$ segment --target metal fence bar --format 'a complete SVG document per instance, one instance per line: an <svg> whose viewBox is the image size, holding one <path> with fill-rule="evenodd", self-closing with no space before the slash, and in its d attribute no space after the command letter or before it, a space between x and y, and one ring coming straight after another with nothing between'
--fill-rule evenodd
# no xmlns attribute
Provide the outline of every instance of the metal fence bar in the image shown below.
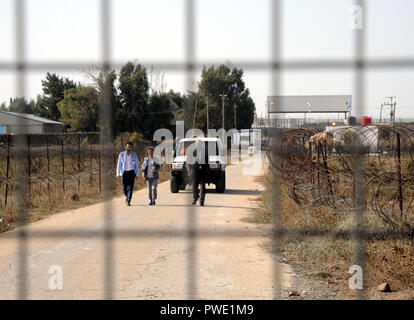
<svg viewBox="0 0 414 320"><path fill-rule="evenodd" d="M271 87L275 94L281 91L281 71L286 70L346 69L355 71L354 86L357 116L365 113L365 69L414 68L414 59L365 59L365 27L354 30L355 55L352 60L313 61L309 60L291 61L281 61L281 18L282 0L271 0L271 61L240 61L232 64L246 69L271 71ZM27 221L27 200L26 186L30 187L30 137L25 130L25 120L19 119L21 133L14 137L16 155L28 160L28 177L24 161L16 161L16 186L18 233L18 299L26 299L28 294L27 242L29 237L59 238L68 236L91 237L85 230L53 231L40 231L27 233L24 227ZM361 155L356 153L355 196L356 205L354 227L351 233L338 233L307 229L294 233L284 230L281 221L280 187L279 180L273 182L273 226L274 230L272 240L273 253L278 254L282 238L293 234L306 237L351 237L354 244L354 260L365 272L366 240L385 236L380 232L367 232L365 225L364 170ZM0 62L0 71L15 71L17 75L17 96L24 97L26 92L25 83L27 70L34 71L53 69L58 70L74 70L90 66L90 63L26 63L25 56L26 31L25 26L25 0L15 0L16 63ZM103 186L103 199L110 198L113 188L113 182L111 174L114 150L111 133L111 99L109 83L105 84L100 99L100 122L107 130L101 130L101 150L99 150L99 187ZM113 241L115 237L153 237L160 234L169 237L183 237L178 231L152 230L124 230L120 233L113 233L113 214L110 202L106 200L104 207L105 228L103 233L94 233L98 237L103 236L105 241L104 264L105 286L104 298L111 299L113 290ZM194 82L194 69L207 64L215 64L221 61L213 61L195 62L195 0L185 0L185 63L165 62L145 62L143 66L158 65L161 69L182 71L186 73L186 90L192 90ZM256 236L256 234L230 230L223 234L218 235L214 232L205 229L196 231L196 219L194 207L187 207L187 229L185 235L189 251L187 271L188 299L197 299L197 264L196 243L197 237L238 236ZM123 65L119 62L111 63L111 41L110 0L101 0L102 73L104 78L110 71L112 67L119 68ZM281 287L279 264L274 261L274 299L279 298ZM61 143L62 159L62 190L65 195L64 142L62 137ZM399 232L392 235L388 230L385 235L412 239L412 232ZM354 3L363 9L365 21L367 8L365 0L355 0ZM10 141L9 137L6 180L9 179ZM401 177L399 177L400 208L402 212L402 202ZM357 295L361 299L366 298L365 286ZM275 145L279 146L280 132L276 129ZM5 207L7 206L8 184L7 180L5 195ZM78 169L80 174L80 149L78 149ZM47 149L48 167L49 172L49 149ZM91 171L92 169L92 151L91 153Z"/></svg>
<svg viewBox="0 0 414 320"><path fill-rule="evenodd" d="M339 69L350 70L355 66L355 59L326 59L322 60L314 59L307 60L290 60L279 61L281 70L332 70ZM57 62L51 63L33 62L29 62L25 64L26 71L47 71L51 70L60 71L76 71L88 69L91 65L99 65L99 63L83 62ZM363 61L364 69L379 69L414 68L414 59L401 57L402 58L373 58ZM268 71L272 69L273 61L263 60L254 61L252 60L233 60L232 65L246 70L259 71ZM189 64L180 62L150 61L143 61L139 63L146 68L150 68L155 65L161 69L167 71L186 71ZM193 70L201 68L205 65L213 65L226 63L226 60L203 60L192 63ZM12 71L18 69L21 65L16 63L0 62L0 71ZM121 69L125 62L119 61L110 63L114 69Z"/></svg>
<svg viewBox="0 0 414 320"><path fill-rule="evenodd" d="M5 196L5 203L4 208L6 211L7 207L8 198L9 182L9 178L10 160L10 151L11 139L11 135L9 135L8 138L7 154L6 165L6 177Z"/></svg>
<svg viewBox="0 0 414 320"><path fill-rule="evenodd" d="M184 17L185 21L185 33L186 73L186 89L192 92L194 81L195 45L195 30L196 26L195 7L195 0L185 0L185 13ZM194 207L189 207L187 210L187 227L186 234L188 249L187 281L187 288L188 292L187 295L188 299L196 299L197 295L197 264L196 241L197 237L196 230L196 217ZM188 203L190 200L190 195L186 196Z"/></svg>
<svg viewBox="0 0 414 320"><path fill-rule="evenodd" d="M109 75L111 68L111 41L110 32L111 28L110 9L110 0L101 0L101 25L102 75L104 83L100 97L100 121L102 129L101 132L101 140L103 160L103 200L110 199L112 195L113 185L112 159L113 155L111 154L113 150L112 141L112 119L111 90L110 86ZM113 255L113 209L110 201L104 201L105 234L104 271L105 279L105 291L104 293L105 299L112 299L113 295L114 270Z"/></svg>
<svg viewBox="0 0 414 320"><path fill-rule="evenodd" d="M354 235L354 231L332 231L315 229L309 228L301 230L292 230L279 228L279 230L273 230L274 237L305 237L309 238L328 237L332 239L349 239ZM99 237L104 238L106 234L105 231L100 232L95 230L87 229L55 230L39 230L27 232L27 237L36 238L62 238L66 237L83 238ZM169 238L184 238L182 229L138 229L124 229L113 233L113 238L128 238L132 237L143 238L153 238L161 236ZM362 234L362 240L378 240L378 241L391 239L396 240L412 240L414 235L412 231L397 231L388 230L384 231L367 231ZM263 232L253 230L240 232L239 230L231 230L218 234L216 230L212 229L202 229L197 231L197 235L201 238L215 238L240 237L244 238L249 237L258 237L263 236ZM15 237L12 233L9 237Z"/></svg>
<svg viewBox="0 0 414 320"><path fill-rule="evenodd" d="M363 290L357 290L356 298L362 299L366 298L365 286L366 274L366 249L364 237L366 231L365 214L365 190L364 167L362 157L361 148L358 147L355 155L356 159L355 164L355 215L353 227L353 247L354 255L353 259L355 264L361 267L363 272ZM365 53L365 40L366 12L367 8L365 0L354 0L354 4L362 9L364 19L362 28L355 28L354 33L355 58L354 77L354 87L356 106L356 114L357 118L361 118L365 113L365 69L364 65Z"/></svg>
<svg viewBox="0 0 414 320"><path fill-rule="evenodd" d="M19 130L19 134L15 136L14 141L16 145L16 181L17 213L18 237L18 290L17 295L19 299L26 299L28 288L27 245L26 231L24 227L27 221L26 208L27 199L26 198L26 187L27 183L25 165L25 161L17 161L17 156L21 156L21 159L24 159L27 152L27 140L24 134L26 130L25 120L19 118L18 122ZM24 97L26 92L25 83L25 47L26 41L25 18L25 0L16 0L14 3L16 42L15 52L16 56L17 88L17 96Z"/></svg>
<svg viewBox="0 0 414 320"><path fill-rule="evenodd" d="M281 90L280 59L281 61L281 19L282 17L281 12L283 1L281 0L272 0L271 5L271 33L271 56L272 60L271 77L271 89L273 94L278 94ZM279 183L279 179L273 176L274 180L272 186L272 222L274 231L272 237L272 250L274 256L280 254L281 243L282 239L280 232L282 229L281 210L280 201L280 193L281 189ZM274 282L273 299L279 299L280 295L282 283L280 265L275 258L273 264L273 276ZM276 133L273 143L279 144L279 134Z"/></svg>

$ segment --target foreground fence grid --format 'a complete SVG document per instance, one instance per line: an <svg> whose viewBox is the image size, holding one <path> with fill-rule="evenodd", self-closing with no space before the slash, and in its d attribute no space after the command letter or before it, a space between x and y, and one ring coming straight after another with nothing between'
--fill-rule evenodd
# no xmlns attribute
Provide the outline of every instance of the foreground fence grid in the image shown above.
<svg viewBox="0 0 414 320"><path fill-rule="evenodd" d="M354 261L364 269L365 244L364 240L370 237L381 237L381 231L369 232L364 228L365 204L362 196L370 186L372 191L371 207L391 223L400 226L407 222L410 227L395 233L394 236L412 238L412 220L403 219L412 208L412 189L404 188L412 178L400 161L406 152L406 131L396 128L391 130L396 133L396 150L390 141L389 151L397 151L396 173L390 179L397 196L390 205L393 213L392 217L385 215L382 203L386 195L375 198L375 187L383 183L387 176L379 177L372 172L368 172L373 180L366 182L367 170L364 165L365 154L357 148L354 153L342 149L334 155L329 149L334 147L326 140L311 141L307 150L304 142L316 134L310 128L280 135L277 130L267 157L271 175L267 178L272 182L275 196L273 200L273 252L279 252L281 238L290 234L281 224L280 185L276 177L282 177L287 184L287 193L299 204L305 206L313 202L328 200L335 209L346 209L356 213L355 228L351 233L343 234L318 230L305 230L297 232L304 237L353 237L355 244ZM82 192L81 181L88 181L91 187L97 177L96 184L100 194L107 196L113 188L111 180L118 150L109 143L109 136L104 132L100 134L42 135L46 146L47 168L41 173L36 161L44 151L37 146L39 137L29 135L1 136L6 143L0 147L5 156L5 169L0 176L0 194L4 196L3 211L11 207L15 208L19 229L17 235L19 242L18 298L27 299L28 282L27 249L29 239L38 238L86 237L84 231L70 230L58 233L46 230L28 234L23 226L27 223L27 210L46 180L47 200L51 206L53 195L59 189L62 197ZM282 0L271 0L271 61L240 61L238 65L254 70L271 72L271 88L276 94L282 87L280 72L286 70L320 70L343 69L354 71L354 88L358 115L364 114L365 98L365 69L414 68L414 58L400 59L365 59L364 50L366 40L364 28L355 30L355 54L353 60L287 62L281 59L281 16ZM35 63L26 61L26 38L25 25L26 19L25 0L14 0L16 56L15 62L0 62L0 72L15 71L17 75L17 96L26 96L25 83L28 71L47 71L51 69L73 71L90 64L70 61L59 63ZM175 63L168 61L150 62L166 70L179 71L186 74L187 89L192 90L194 69L213 62L197 60L195 49L195 29L196 25L195 8L197 1L183 0L185 4L185 63ZM157 230L127 230L115 235L112 229L112 209L109 203L105 207L105 232L87 235L102 238L105 242L105 298L111 299L113 286L113 266L112 244L115 237L155 237L163 231ZM163 235L169 237L185 237L188 241L189 256L187 272L189 299L197 298L197 270L196 239L200 237L216 237L213 231L196 229L196 220L193 207L188 207L187 232L182 235L172 232ZM122 64L111 60L111 45L110 0L100 0L102 54L102 68L107 71ZM107 112L110 99L105 89L101 99L101 122L107 124L111 122L111 114ZM339 179L348 183L338 194L331 160L332 155L341 166ZM281 280L277 262L274 266L274 299L280 296ZM81 137L93 137L95 144L90 143L89 148L83 150ZM66 142L69 137L77 138L76 152L68 154L67 150L71 150L71 144ZM27 157L27 163L14 163L16 153ZM367 8L364 0L357 0L351 2L361 7L367 16ZM223 236L257 236L253 233L238 233L228 232ZM82 164L82 157L89 153L89 169ZM365 289L360 291L359 298L365 298ZM384 166L380 172L386 171Z"/></svg>

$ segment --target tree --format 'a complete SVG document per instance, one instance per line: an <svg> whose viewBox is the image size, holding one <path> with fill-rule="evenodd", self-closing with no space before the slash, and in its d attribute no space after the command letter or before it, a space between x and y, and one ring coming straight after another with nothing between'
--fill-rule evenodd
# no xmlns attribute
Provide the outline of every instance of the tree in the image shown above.
<svg viewBox="0 0 414 320"><path fill-rule="evenodd" d="M71 80L67 78L61 78L56 74L46 73L46 79L42 80L42 84L43 96L38 100L34 111L37 116L44 117L52 120L59 121L61 116L60 112L57 106L59 102L63 100L65 95L65 91L71 89L76 88L77 85Z"/></svg>
<svg viewBox="0 0 414 320"><path fill-rule="evenodd" d="M113 139L114 138L124 131L123 130L124 125L118 118L118 113L122 113L122 106L119 94L115 84L117 80L118 76L114 70L110 72L106 72L101 69L101 67L93 65L85 71L86 76L90 79L90 85L94 87L97 91L99 96L99 101L100 105L110 105L111 109L111 131ZM105 125L100 121L104 119L100 119L99 128L105 130ZM109 103L105 103L104 99L109 99Z"/></svg>
<svg viewBox="0 0 414 320"><path fill-rule="evenodd" d="M144 115L144 125L143 129L144 137L150 140L152 140L155 131L161 128L172 129L172 123L171 123L174 118L173 112L175 109L172 101L167 93L156 93L149 98L149 102L147 107L147 111Z"/></svg>
<svg viewBox="0 0 414 320"><path fill-rule="evenodd" d="M123 125L119 120L117 116L118 112L122 109L121 101L116 89L115 82L117 78L115 71L111 71L110 73L104 73L102 70L95 79L95 86L99 96L99 101L100 105L109 105L111 108L111 120L112 118L111 128L112 136L115 137L121 133ZM104 104L104 100L102 100L106 98L109 99L109 104ZM100 128L105 130L104 125L100 122ZM105 97L105 91L108 90L107 96Z"/></svg>
<svg viewBox="0 0 414 320"><path fill-rule="evenodd" d="M29 102L23 97L19 98L12 99L8 111L12 112L23 113L33 114L34 112L35 104L34 100L30 100L30 102Z"/></svg>
<svg viewBox="0 0 414 320"><path fill-rule="evenodd" d="M165 92L166 83L165 82L165 76L163 72L158 68L153 66L152 65L149 71L149 82L151 90L151 94L160 94L164 92Z"/></svg>
<svg viewBox="0 0 414 320"><path fill-rule="evenodd" d="M97 131L98 127L99 103L99 95L94 87L80 86L79 87L67 90L63 100L58 103L58 108L61 115L61 121L71 126L69 131L76 132L89 132Z"/></svg>
<svg viewBox="0 0 414 320"><path fill-rule="evenodd" d="M121 126L116 129L120 132L128 131L131 132L145 132L144 123L144 115L147 111L147 104L149 96L149 86L146 69L139 64L136 65L132 62L127 62L122 68L120 72L119 79L120 100L121 106L115 113L116 123Z"/></svg>
<svg viewBox="0 0 414 320"><path fill-rule="evenodd" d="M169 97L176 109L177 110L181 109L183 106L184 98L181 94L180 92L175 92L172 90L171 89L168 93L168 95Z"/></svg>
<svg viewBox="0 0 414 320"><path fill-rule="evenodd" d="M176 120L184 121L184 128L185 132L193 128L193 121L195 102L199 100L196 92L189 92L185 95L182 95L180 108L176 112ZM196 121L196 127L203 129L203 124L200 124L200 122ZM200 108L198 107L197 118L201 120ZM201 105L201 110L203 107Z"/></svg>
<svg viewBox="0 0 414 320"><path fill-rule="evenodd" d="M225 94L224 112L225 114L225 129L228 130L234 127L234 106L237 105L237 129L250 129L253 122L255 111L255 105L250 96L249 90L245 86L243 79L243 70L223 64L217 67L213 65L209 67L205 66L202 71L199 86L197 98L197 122L200 128L206 128L205 122L206 112L202 110L205 109L207 95L209 95L209 127L217 129L222 127L222 99L219 94Z"/></svg>
<svg viewBox="0 0 414 320"><path fill-rule="evenodd" d="M7 106L6 108L6 103L4 102L2 103L1 103L0 107L0 111L8 111Z"/></svg>
<svg viewBox="0 0 414 320"><path fill-rule="evenodd" d="M237 129L250 129L254 121L255 112L256 112L255 104L253 100L250 96L249 90L247 88L240 96L238 101L236 103L237 108L236 113Z"/></svg>
<svg viewBox="0 0 414 320"><path fill-rule="evenodd" d="M185 108L184 106L186 102L186 97L179 92L175 92L171 89L168 93L168 96L171 102L172 106L172 111L174 112L174 116L176 121L185 121Z"/></svg>

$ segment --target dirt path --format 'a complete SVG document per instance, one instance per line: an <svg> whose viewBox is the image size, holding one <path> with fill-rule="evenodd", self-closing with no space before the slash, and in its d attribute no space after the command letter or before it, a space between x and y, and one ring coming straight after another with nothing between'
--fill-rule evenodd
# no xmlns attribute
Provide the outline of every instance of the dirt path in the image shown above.
<svg viewBox="0 0 414 320"><path fill-rule="evenodd" d="M105 268L111 266L113 285L110 291L112 299L259 299L286 298L289 290L298 290L298 279L289 266L278 258L274 258L260 246L266 239L267 232L263 227L239 221L257 206L250 198L259 196L264 187L253 176L243 175L241 164L227 167L227 193L217 195L213 190L207 194L205 207L191 207L191 190L182 191L178 194L170 194L168 181L159 185L159 198L156 206L147 206L146 189L135 192L131 207L126 207L123 196L110 201L113 213L111 226L113 230L112 262L109 266L105 260L104 222L103 203L55 215L45 220L34 223L26 228L28 239L26 248L19 246L16 230L0 235L0 299L17 299L19 252L25 252L27 267L27 299L100 299L105 297ZM52 265L62 267L62 290L50 290L49 283L54 271L49 269ZM281 285L275 295L275 271L280 275ZM194 228L194 237L189 237L188 227Z"/></svg>

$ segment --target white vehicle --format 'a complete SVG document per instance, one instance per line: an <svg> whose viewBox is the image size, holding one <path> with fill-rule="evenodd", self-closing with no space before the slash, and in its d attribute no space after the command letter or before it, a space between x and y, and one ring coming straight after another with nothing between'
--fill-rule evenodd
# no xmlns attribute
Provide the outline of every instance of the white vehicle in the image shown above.
<svg viewBox="0 0 414 320"><path fill-rule="evenodd" d="M224 193L226 185L225 180L226 159L224 155L223 145L219 138L197 138L204 143L204 147L208 154L209 175L206 180L208 184L212 183L216 185L216 193ZM191 184L186 167L186 153L188 148L192 145L194 146L196 139L192 138L186 138L179 141L179 142L173 156L173 162L171 166L171 173L170 188L172 193L177 193L181 190L185 189L187 184Z"/></svg>

